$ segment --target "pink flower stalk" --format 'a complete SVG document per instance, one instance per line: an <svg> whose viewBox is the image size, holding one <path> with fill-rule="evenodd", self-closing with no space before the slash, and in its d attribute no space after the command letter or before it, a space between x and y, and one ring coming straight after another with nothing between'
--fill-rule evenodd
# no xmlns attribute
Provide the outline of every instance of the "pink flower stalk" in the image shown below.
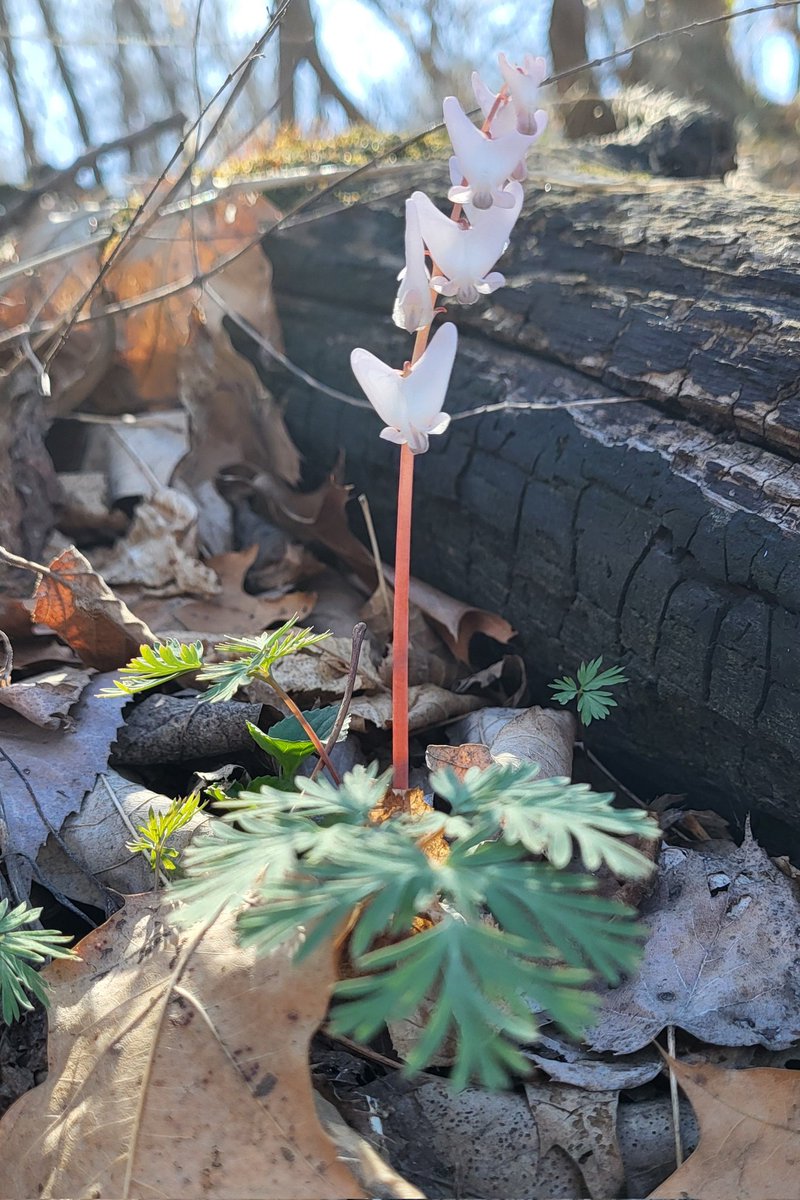
<svg viewBox="0 0 800 1200"><path fill-rule="evenodd" d="M486 118L481 129L474 126L454 97L444 99L444 117L454 150L449 166L453 185L448 194L455 206L449 219L439 212L425 194L417 191L406 203L405 263L393 312L395 324L416 335L412 357L399 372L364 349L354 349L350 361L358 383L385 424L380 436L401 446L397 514L392 684L393 780L396 791L408 791L409 775L408 664L410 559L414 456L428 450L430 437L445 432L451 417L442 411L457 348L457 331L451 323L441 327L428 345L438 292L467 304L503 285L505 277L491 269L504 250L522 205L522 189L516 180L525 177L525 155L546 125L546 115L532 104L544 74L544 61L526 55L523 68L514 68L501 55L500 64L506 83L500 93L492 94L475 73L472 86ZM433 261L429 278L424 256L426 245Z"/></svg>

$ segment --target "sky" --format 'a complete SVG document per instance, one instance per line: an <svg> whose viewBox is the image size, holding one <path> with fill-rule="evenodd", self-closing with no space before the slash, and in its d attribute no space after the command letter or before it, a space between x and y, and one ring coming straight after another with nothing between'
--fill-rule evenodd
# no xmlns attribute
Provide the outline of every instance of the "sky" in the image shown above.
<svg viewBox="0 0 800 1200"><path fill-rule="evenodd" d="M312 0L318 16L321 45L332 73L373 121L386 127L403 127L404 89L410 85L413 59L397 30L375 13L368 0ZM55 73L50 46L42 40L43 28L36 0L8 0L7 8L13 15L13 47L23 70L26 101L40 135L40 152L54 166L68 165L82 149L69 105L61 87L48 86ZM732 45L746 75L769 101L785 103L796 94L798 73L798 45L781 24L796 17L793 9L734 21L732 28ZM98 22L90 28L95 45L70 45L67 51L81 81L84 96L90 94L93 134L98 141L118 134L117 84L111 64L113 29ZM267 5L261 0L224 0L228 29L202 29L203 40L226 40L230 57L244 52L264 27ZM20 138L6 84L0 82L0 141L4 154L0 182L20 180L23 172ZM549 14L549 0L529 0L524 37L532 50L546 53L546 24ZM86 37L85 0L51 0L65 31L74 23L75 38ZM503 0L483 0L484 19L500 24L507 22L514 8ZM299 85L299 110L312 111L314 85L309 71ZM226 74L219 64L203 73L203 91L207 96ZM143 6L167 19L172 0L145 0ZM589 52L598 55L609 48L595 37ZM613 28L613 7L605 11L615 41L623 33ZM185 27L177 35L188 41L193 30ZM480 54L480 37L473 34L474 52ZM737 8L747 7L753 0L734 0ZM105 11L109 11L109 0L101 0ZM145 48L131 51L147 56ZM262 69L273 70L270 61ZM602 5L606 0L587 0Z"/></svg>

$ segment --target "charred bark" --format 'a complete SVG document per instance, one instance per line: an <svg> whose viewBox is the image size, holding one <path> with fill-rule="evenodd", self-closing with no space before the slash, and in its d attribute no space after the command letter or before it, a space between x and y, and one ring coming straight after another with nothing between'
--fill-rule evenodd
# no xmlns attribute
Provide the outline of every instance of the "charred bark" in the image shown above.
<svg viewBox="0 0 800 1200"><path fill-rule="evenodd" d="M619 776L645 793L686 792L691 802L757 812L798 826L795 764L800 750L800 394L797 382L800 270L792 200L730 192L720 184L685 184L575 175L558 156L539 159L521 222L503 264L510 285L476 308L451 310L463 334L447 408L455 412L508 400L550 401L545 411L490 412L454 423L418 463L413 567L418 575L471 602L499 610L517 627L540 700L551 677L599 653L623 665L631 681L611 719L589 737ZM397 196L302 226L269 239L290 359L331 386L357 395L347 360L355 344L400 364L409 342L388 320L403 241ZM288 422L301 449L319 471L331 465L340 446L347 451L347 479L369 495L385 558L392 550L394 449L378 438L379 422L371 411L341 403L273 370L269 380L288 402ZM442 195L445 180L437 167L409 170L408 184ZM627 396L629 403L564 409L565 400Z"/></svg>

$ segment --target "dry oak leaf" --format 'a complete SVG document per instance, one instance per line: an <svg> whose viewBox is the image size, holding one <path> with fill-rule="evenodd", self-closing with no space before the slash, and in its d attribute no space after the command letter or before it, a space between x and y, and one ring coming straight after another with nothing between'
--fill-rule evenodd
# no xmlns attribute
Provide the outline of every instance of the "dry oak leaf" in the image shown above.
<svg viewBox="0 0 800 1200"><path fill-rule="evenodd" d="M335 1200L365 1196L317 1119L307 1059L310 1037L323 1019L335 976L332 949L322 950L301 964L292 964L289 948L261 957L237 944L230 914L178 933L171 920L169 904L154 895L129 897L125 907L76 946L82 960L54 964L45 971L51 990L48 1081L19 1099L0 1123L0 1160L4 1165L4 1197L98 1197L193 1200L200 1196L244 1200Z"/></svg>
<svg viewBox="0 0 800 1200"><path fill-rule="evenodd" d="M679 1084L691 1102L700 1125L700 1143L692 1155L662 1184L650 1194L651 1198L690 1196L700 1200L783 1200L797 1195L800 1171L800 1078L796 1071L771 1068L729 1070L709 1064L690 1064L669 1059Z"/></svg>
<svg viewBox="0 0 800 1200"><path fill-rule="evenodd" d="M800 905L794 884L779 871L751 835L748 827L743 845L710 841L695 849L667 847L662 853L654 889L640 907L649 934L638 971L625 984L606 992L598 1020L584 1039L591 1049L625 1055L644 1047L670 1024L711 1045L760 1045L779 1051L800 1039L800 979L796 951L800 935Z"/></svg>
<svg viewBox="0 0 800 1200"><path fill-rule="evenodd" d="M262 632L277 622L283 623L294 615L301 621L311 612L316 599L315 593L293 592L277 596L254 596L244 590L244 578L259 553L256 545L240 551L232 551L206 560L206 565L218 577L220 589L216 594L206 599L180 597L163 601L148 599L130 603L159 634L169 630L172 635L182 628L197 638L205 634L251 636Z"/></svg>
<svg viewBox="0 0 800 1200"><path fill-rule="evenodd" d="M476 634L483 634L505 645L515 636L515 630L505 619L496 614L463 603L451 597L432 586L417 579L412 579L410 585L410 599L432 623L456 658L466 664L470 664L470 643ZM394 572L386 565L383 570L390 582L394 582Z"/></svg>
<svg viewBox="0 0 800 1200"><path fill-rule="evenodd" d="M102 671L109 671L124 665L139 652L142 643L154 644L154 638L149 628L118 599L85 557L74 547L69 547L49 564L51 574L41 577L36 587L33 620L50 628L77 653L84 664Z"/></svg>

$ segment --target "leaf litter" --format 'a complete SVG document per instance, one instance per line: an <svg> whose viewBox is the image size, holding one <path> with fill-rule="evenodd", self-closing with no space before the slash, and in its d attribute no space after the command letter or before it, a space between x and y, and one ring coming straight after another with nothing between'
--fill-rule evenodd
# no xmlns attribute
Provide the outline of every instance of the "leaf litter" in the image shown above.
<svg viewBox="0 0 800 1200"><path fill-rule="evenodd" d="M792 1070L750 1066L762 1054L791 1054L798 1042L797 897L791 863L776 867L748 833L741 846L708 840L721 826L673 803L663 815L668 836L653 892L639 901L651 930L640 972L606 995L599 1025L581 1045L547 1028L527 1052L533 1069L524 1094L452 1093L433 1075L410 1084L380 1070L341 1107L382 1156L352 1138L333 1152L312 1107L306 1048L334 978L332 965L251 962L229 936L219 953L242 984L244 1017L211 977L204 937L177 985L166 957L186 946L158 896L136 898L81 944L85 962L48 968L54 987L50 1080L20 1102L0 1127L0 1162L12 1161L21 1194L72 1194L122 1178L131 1196L150 1169L168 1194L221 1194L221 1161L242 1173L241 1195L260 1194L258 1172L273 1155L277 1195L359 1195L345 1162L358 1159L367 1195L551 1195L674 1194L763 1196L792 1187L797 1135ZM313 491L300 490L300 460L275 401L222 327L225 311L237 312L277 347L282 343L265 258L257 246L219 276L200 310L190 292L76 329L54 387L61 420L83 403L101 417L79 458L57 473L51 537L60 550L36 586L33 617L18 594L0 598L0 625L14 642L14 675L0 691L2 846L13 887L25 890L34 875L63 896L92 907L151 885L145 860L126 849L131 830L150 807L163 812L183 781L253 775L264 768L243 718L266 732L285 715L269 686L253 681L237 702L201 706L195 686L139 699L123 717L124 697L96 702L103 679L89 672L114 670L165 633L204 640L206 653L222 634L253 635L296 614L340 635L276 667L280 685L309 704L337 705L348 687L351 625L367 619L370 633L355 674L351 733L334 754L363 762L391 723L389 625L377 572L392 578L351 531L344 461ZM572 775L573 719L567 711L524 707L524 670L506 648L514 633L508 622L414 581L411 723L421 757L430 728L440 740L426 747L427 768L481 769L496 761L537 761L543 777ZM109 296L128 301L194 267L190 219L180 210L160 216L154 231L171 249L157 262L145 238L107 278ZM33 273L4 296L3 324L25 320L37 288L42 318L64 315L95 276L100 250L88 245L83 253ZM700 1145L674 1175L673 1120L650 1039L672 1029L686 1055L706 1054L710 1063L672 1062L701 1124ZM260 227L267 202L241 199L198 206L202 267L211 267ZM174 1127L199 1132L203 1153L188 1184L186 1158L147 1138L164 1130L155 1081L182 1091ZM81 217L30 229L17 248L23 255L76 237ZM116 1045L134 1062L146 1060L155 1009L161 1001L164 1021L153 1036L148 1095L119 1073ZM93 1115L115 1105L125 1129L143 1112L138 1143L109 1141ZM260 1038L251 1063L219 1054L223 1028ZM281 1018L296 993L310 1004L291 1026L255 1019L267 1003ZM68 1090L88 1071L101 1083L84 1112ZM502 656L488 666L470 662L478 633L492 640ZM88 1011L104 1030L103 1055L88 1045L81 1021ZM137 1032L126 1024L152 978L156 1007L143 1009ZM691 1152L697 1139L690 1105L679 1104L684 1144ZM78 1127L81 1154L64 1153L59 1130ZM395 1049L407 1054L419 1033L394 1025ZM127 382L114 395L96 387L112 369ZM181 834L186 840L216 819L204 812ZM9 494L8 538L18 536L16 500ZM386 1165L390 1158L420 1184L417 1192ZM427 771L420 769L415 804L426 806ZM41 1143L41 1096L54 1123ZM212 1084L191 1073L211 1064ZM230 1132L230 1113L247 1127Z"/></svg>

